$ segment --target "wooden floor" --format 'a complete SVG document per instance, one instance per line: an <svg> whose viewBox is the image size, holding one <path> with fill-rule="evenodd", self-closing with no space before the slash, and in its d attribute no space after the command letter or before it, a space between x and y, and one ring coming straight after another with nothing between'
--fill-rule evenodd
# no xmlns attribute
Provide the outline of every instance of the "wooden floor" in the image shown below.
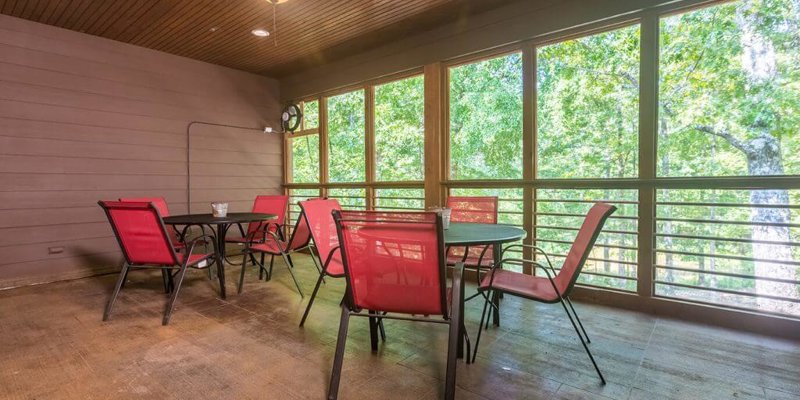
<svg viewBox="0 0 800 400"><path fill-rule="evenodd" d="M228 267L228 301L218 300L216 289L201 271L190 271L170 326L161 327L161 317L166 298L161 289L160 273L133 272L109 322L101 322L102 311L115 277L109 276L0 291L0 399L106 399L115 398L244 399L248 398L325 399L338 325L338 305L343 289L342 281L329 278L304 330L297 326L306 302L294 290L285 267L276 261L275 280L259 282L254 271L247 276L244 294L236 295L233 283L240 268ZM503 302L502 326L484 334L477 364L458 363L458 399L750 399L800 399L800 344L586 304L576 304L593 340L591 347L610 383L602 387L575 335L558 306L533 304L508 297ZM340 395L341 399L434 399L442 397L447 333L445 326L395 321L386 323L387 339L377 354L370 353L367 320L355 319L351 324ZM308 259L298 255L298 270L308 298L316 275ZM474 339L480 303L472 301L467 306L467 327Z"/></svg>

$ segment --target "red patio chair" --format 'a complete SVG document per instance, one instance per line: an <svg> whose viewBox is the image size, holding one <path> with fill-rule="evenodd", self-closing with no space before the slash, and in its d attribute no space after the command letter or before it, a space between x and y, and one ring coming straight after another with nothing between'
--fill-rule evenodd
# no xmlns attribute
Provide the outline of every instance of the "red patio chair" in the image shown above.
<svg viewBox="0 0 800 400"><path fill-rule="evenodd" d="M301 328L304 325L321 284L326 276L337 278L344 276L344 269L342 263L335 223L331 212L342 208L336 199L310 199L298 202L301 209L301 218L305 219L310 231L311 237L320 259L321 271L318 279L300 323Z"/></svg>
<svg viewBox="0 0 800 400"><path fill-rule="evenodd" d="M561 303L568 317L603 384L606 382L587 345L590 340L573 306L569 297L590 252L608 217L615 211L616 207L599 201L589 211L559 271L555 270L547 254L537 246L515 245L530 248L543 255L547 263L546 267L536 260L504 259L500 264L508 263L520 265L531 265L545 273L547 277L535 276L501 269L499 265L493 265L491 271L483 278L478 291L486 298L472 360L476 357L481 333L490 303L491 293L495 291L545 303Z"/></svg>
<svg viewBox="0 0 800 400"><path fill-rule="evenodd" d="M128 198L119 198L119 202L144 202L153 203L162 218L170 216L170 212L167 203L163 197L132 197ZM180 233L175 229L173 233L170 236L170 240L177 249L183 248L185 245Z"/></svg>
<svg viewBox="0 0 800 400"><path fill-rule="evenodd" d="M269 231L266 240L262 243L256 243L248 244L243 255L242 267L238 291L241 293L243 285L245 270L248 254L253 253L261 253L261 261L260 263L253 258L254 263L258 266L260 271L266 270L264 263L264 255L269 254L271 258L267 277L271 277L272 273L275 256L281 256L286 264L302 299L304 296L299 284L293 272L294 266L291 256L292 253L307 249L311 252L312 260L317 268L318 272L322 272L314 256L314 248L310 245L311 237L311 233L306 218L301 214L297 219L293 230L288 241L283 239L279 232Z"/></svg>
<svg viewBox="0 0 800 400"><path fill-rule="evenodd" d="M167 274L171 283L175 278L175 284L162 321L163 326L168 324L181 286L188 267L205 268L216 253L192 254L196 244L208 241L216 243L210 235L201 237L188 244L183 253L177 253L172 245L169 234L161 218L157 206L150 202L123 202L102 201L97 202L104 210L116 236L125 259L114 290L104 312L103 321L108 320L117 297L130 269L160 269L165 280L165 289L169 291L166 278Z"/></svg>
<svg viewBox="0 0 800 400"><path fill-rule="evenodd" d="M414 212L344 211L335 210L333 215L337 228L347 286L345 297L343 301L338 338L330 384L328 398L337 399L350 316L369 317L372 350L377 351L378 342L377 335L379 320L394 319L449 324L449 336L445 390L445 399L454 399L456 372L456 359L463 343L463 287L462 272L463 264L459 263L453 272L451 288L446 288L446 278L442 223L441 217L434 213Z"/></svg>
<svg viewBox="0 0 800 400"><path fill-rule="evenodd" d="M254 201L252 212L258 213L274 214L278 216L272 220L249 223L246 232L239 224L240 236L236 237L226 237L226 243L235 243L241 245L260 243L265 243L269 232L276 233L282 237L283 233L280 228L283 227L289 200L289 196L285 195L258 195ZM263 271L261 268L259 271L260 276ZM261 264L265 261L262 259ZM254 258L253 263L256 264Z"/></svg>
<svg viewBox="0 0 800 400"><path fill-rule="evenodd" d="M497 224L498 216L498 197L482 197L450 196L447 201L447 207L451 209L450 221L456 223L470 223ZM463 262L467 269L475 270L480 280L480 270L490 268L493 262L493 251L492 246L458 246L447 248L447 261L449 265L453 265L457 262Z"/></svg>

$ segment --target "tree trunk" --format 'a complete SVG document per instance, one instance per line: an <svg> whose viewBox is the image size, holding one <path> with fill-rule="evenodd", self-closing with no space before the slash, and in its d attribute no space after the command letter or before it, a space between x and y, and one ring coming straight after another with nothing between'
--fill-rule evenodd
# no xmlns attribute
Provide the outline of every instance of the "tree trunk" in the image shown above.
<svg viewBox="0 0 800 400"><path fill-rule="evenodd" d="M783 170L780 148L777 138L765 133L748 142L747 162L750 175L783 175ZM791 221L789 208L755 207L751 210L752 232L752 240L757 241L790 242L791 238L789 228L784 226L770 226L761 224L785 224ZM754 242L752 246L754 258L779 261L783 260L792 261L791 247L787 245L758 243ZM794 266L775 262L755 261L755 272L757 276L796 280L796 272ZM750 200L753 205L780 205L789 204L788 190L774 190L751 190ZM756 293L787 298L797 298L797 291L794 285L761 280L756 280ZM759 297L758 302L759 308L769 311L785 313L792 313L796 304L767 299Z"/></svg>

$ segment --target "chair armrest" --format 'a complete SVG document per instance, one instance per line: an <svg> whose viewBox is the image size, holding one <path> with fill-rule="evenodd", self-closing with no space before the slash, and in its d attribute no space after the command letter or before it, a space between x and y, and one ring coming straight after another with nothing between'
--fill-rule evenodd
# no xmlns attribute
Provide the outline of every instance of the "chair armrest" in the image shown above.
<svg viewBox="0 0 800 400"><path fill-rule="evenodd" d="M546 261L551 270L555 275L555 270L550 259L548 254L540 247L534 245L518 244L512 244L503 249L501 253L501 260L504 256L506 251L513 248L528 248L534 250L534 253L539 253L544 255ZM526 260L526 262L533 262L529 260Z"/></svg>

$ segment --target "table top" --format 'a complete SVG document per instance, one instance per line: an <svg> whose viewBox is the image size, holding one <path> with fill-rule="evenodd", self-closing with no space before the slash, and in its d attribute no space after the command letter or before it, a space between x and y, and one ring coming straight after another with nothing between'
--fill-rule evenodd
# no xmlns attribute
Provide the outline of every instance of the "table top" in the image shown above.
<svg viewBox="0 0 800 400"><path fill-rule="evenodd" d="M513 226L497 224L457 223L451 223L448 229L444 231L444 240L446 245L485 245L511 242L522 239L526 236L526 232L522 229Z"/></svg>
<svg viewBox="0 0 800 400"><path fill-rule="evenodd" d="M229 213L224 217L215 217L211 214L190 214L169 216L163 218L164 223L170 225L197 225L220 224L228 224L252 222L273 219L278 216L274 214L258 213Z"/></svg>

